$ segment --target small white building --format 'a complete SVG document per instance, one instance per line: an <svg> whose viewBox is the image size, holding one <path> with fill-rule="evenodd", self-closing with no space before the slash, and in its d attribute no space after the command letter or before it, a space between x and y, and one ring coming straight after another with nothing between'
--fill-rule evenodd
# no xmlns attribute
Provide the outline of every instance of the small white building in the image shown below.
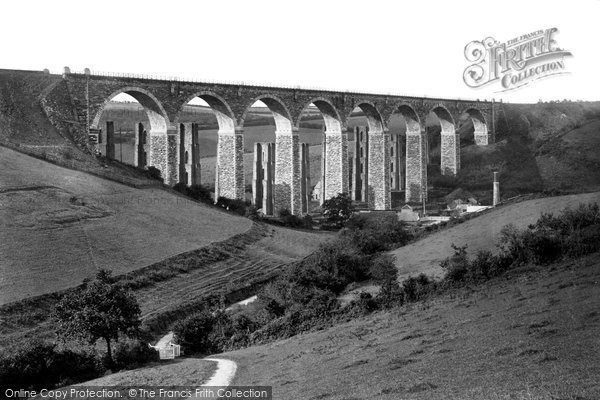
<svg viewBox="0 0 600 400"><path fill-rule="evenodd" d="M149 346L159 352L159 359L173 359L181 355L180 345L173 343L173 332L169 332L168 334L163 337L158 341L156 345L149 344Z"/></svg>

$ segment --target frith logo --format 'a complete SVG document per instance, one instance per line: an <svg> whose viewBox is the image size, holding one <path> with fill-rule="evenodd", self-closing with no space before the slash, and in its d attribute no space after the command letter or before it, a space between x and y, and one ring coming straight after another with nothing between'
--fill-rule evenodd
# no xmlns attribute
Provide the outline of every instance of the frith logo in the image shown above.
<svg viewBox="0 0 600 400"><path fill-rule="evenodd" d="M472 88L477 88L498 82L501 87L497 92L504 92L522 87L538 79L567 73L565 67L564 58L572 56L571 52L557 47L554 35L559 31L556 27L519 36L502 44L491 37L489 37L481 41L472 41L465 46L464 55L471 64L464 71L463 78L465 83Z"/></svg>

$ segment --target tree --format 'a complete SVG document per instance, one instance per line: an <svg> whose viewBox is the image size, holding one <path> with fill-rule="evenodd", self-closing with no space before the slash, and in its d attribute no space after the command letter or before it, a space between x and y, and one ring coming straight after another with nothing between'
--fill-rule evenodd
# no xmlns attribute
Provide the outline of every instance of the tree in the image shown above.
<svg viewBox="0 0 600 400"><path fill-rule="evenodd" d="M195 352L210 352L212 345L210 335L213 331L216 320L212 313L205 309L204 309L182 320L176 322L173 326L173 330L179 344L185 347L186 351Z"/></svg>
<svg viewBox="0 0 600 400"><path fill-rule="evenodd" d="M121 333L133 338L140 337L140 320L141 310L134 296L117 283L111 275L110 271L100 270L93 281L85 280L80 288L65 295L56 306L54 312L57 323L57 335L61 338L76 338L88 340L91 345L102 339L106 342L107 350L107 357L109 368L113 365L111 346L112 341L118 341L119 335Z"/></svg>
<svg viewBox="0 0 600 400"><path fill-rule="evenodd" d="M352 203L352 201L346 193L341 193L336 196L328 200L323 203L324 215L328 216L328 221L333 223L338 226L342 226L350 217L354 210Z"/></svg>

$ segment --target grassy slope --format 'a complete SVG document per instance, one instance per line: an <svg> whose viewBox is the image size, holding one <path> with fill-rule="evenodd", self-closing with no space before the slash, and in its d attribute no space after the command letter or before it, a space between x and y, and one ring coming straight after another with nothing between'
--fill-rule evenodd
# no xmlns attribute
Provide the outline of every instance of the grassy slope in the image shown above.
<svg viewBox="0 0 600 400"><path fill-rule="evenodd" d="M150 333L157 337L162 336L172 322L194 312L207 296L225 294L227 299L234 302L254 293L254 285L271 278L287 265L313 252L322 242L330 237L330 233L319 234L310 232L298 231L266 225L256 224L250 230L221 242L196 250L175 256L134 272L130 275L133 279L146 277L151 278L155 272L159 274L167 267L179 272L169 278L157 281L133 291L142 309L142 319L150 329ZM52 321L48 319L57 297L53 294L6 305L0 308L0 349L25 338L53 339L54 332ZM179 271L179 267L185 267L186 273Z"/></svg>
<svg viewBox="0 0 600 400"><path fill-rule="evenodd" d="M491 191L492 171L499 171L504 195L508 197L521 193L551 191L567 193L596 190L600 189L600 162L597 151L600 138L600 103L596 102L580 103L504 104L496 128L496 139L498 143L487 147L469 146L461 148L461 170L458 176L459 186L471 191L481 198L491 201Z"/></svg>
<svg viewBox="0 0 600 400"><path fill-rule="evenodd" d="M249 229L252 222L186 200L161 189L135 189L80 172L67 169L0 147L1 224L3 228L0 232L0 274L3 278L0 284L0 304L71 287L80 283L83 278L93 276L98 268L108 268L119 274L137 269L176 254L195 249Z"/></svg>
<svg viewBox="0 0 600 400"><path fill-rule="evenodd" d="M381 312L324 330L265 345L218 355L236 361L240 366L234 385L273 385L275 398L296 399L506 399L594 399L600 397L600 384L597 379L600 373L599 358L600 316L597 306L600 296L600 256L596 254L583 260L571 261L552 267L535 267L509 279L505 278L449 296L387 312Z"/></svg>
<svg viewBox="0 0 600 400"><path fill-rule="evenodd" d="M146 385L157 386L188 386L199 385L209 379L215 371L215 363L198 359L190 358L165 361L139 369L112 374L83 383L87 386L105 386L136 385L135 387Z"/></svg>
<svg viewBox="0 0 600 400"><path fill-rule="evenodd" d="M0 144L70 168L87 172L114 180L137 186L157 186L156 181L149 180L139 171L133 168L127 168L111 163L104 165L95 158L79 149L70 139L62 135L49 121L40 104L38 97L43 91L62 79L60 76L48 75L38 72L0 70Z"/></svg>
<svg viewBox="0 0 600 400"><path fill-rule="evenodd" d="M474 253L479 250L494 250L500 229L505 225L511 223L518 227L523 228L537 220L542 212L557 213L566 207L576 207L579 203L600 202L600 192L586 194L541 198L503 206L497 208L475 218L453 227L436 232L425 238L409 245L400 248L391 252L396 258L396 265L399 271L399 280L403 279L410 275L415 275L422 272L431 275L441 276L444 272L439 266L440 261L450 255L452 243L461 246L468 243L468 251Z"/></svg>
<svg viewBox="0 0 600 400"><path fill-rule="evenodd" d="M245 245L241 251L232 252L232 256L225 260L204 265L202 268L136 292L136 296L141 306L144 318L153 317L162 312L170 312L192 304L208 294L226 292L228 287L243 287L245 283L263 276L272 276L287 265L312 253L322 242L330 237L330 233L315 233L268 226L264 226L264 236L259 239Z"/></svg>

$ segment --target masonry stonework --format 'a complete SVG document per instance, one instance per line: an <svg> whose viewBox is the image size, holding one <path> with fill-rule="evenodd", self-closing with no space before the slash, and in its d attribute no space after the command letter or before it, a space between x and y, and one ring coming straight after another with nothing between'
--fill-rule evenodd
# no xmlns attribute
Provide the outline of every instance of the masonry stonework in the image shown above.
<svg viewBox="0 0 600 400"><path fill-rule="evenodd" d="M301 207L302 203L301 192L301 179L299 137L297 132L284 132L276 131L275 158L275 173L274 196L275 211L279 212L286 209L295 215L301 214Z"/></svg>
<svg viewBox="0 0 600 400"><path fill-rule="evenodd" d="M216 183L216 196L244 199L243 142L243 126L248 109L258 99L263 100L274 114L276 121L298 128L301 114L311 104L315 104L323 114L327 128L325 138L324 199L349 191L348 167L347 130L348 119L357 104L369 104L371 120L381 121L384 132L391 115L403 108L416 116L415 121L425 121L427 114L433 110L444 108L449 121L456 121L466 112L474 120L476 145L485 145L494 141L495 116L499 105L493 102L447 99L440 99L358 93L196 82L181 82L133 77L115 77L69 73L63 75L64 84L56 84L41 100L55 124L65 126L64 121L74 121L73 126L85 126L89 135L91 129L96 129L102 111L111 98L122 92L130 94L144 107L149 118L147 153L147 163L160 169L167 184L174 184L181 170L171 158L181 158L181 153L171 148L176 139L168 137L168 127L177 126L184 105L197 96L206 100L215 112L219 125ZM277 157L281 154L285 159L276 161L279 190L277 207L284 207L297 214L302 208L300 151L293 133L277 140L277 145L283 146ZM406 199L412 201L427 196L426 178L424 141L420 134L406 133ZM373 173L377 183L373 188L373 208L389 207L384 191L389 191L390 181L388 166L386 185L378 182L387 175L379 167L386 164L386 150ZM460 166L459 144L455 135L448 156L448 170L456 174ZM385 146L385 138L378 138L375 146ZM61 105L71 105L71 111L67 109Z"/></svg>
<svg viewBox="0 0 600 400"><path fill-rule="evenodd" d="M261 209L263 214L268 215L273 215L274 211L273 191L274 181L275 143L255 143L254 148L253 180L252 184L253 190L252 202L257 208Z"/></svg>
<svg viewBox="0 0 600 400"><path fill-rule="evenodd" d="M341 193L348 193L348 166L347 131L340 134L325 134L325 146L326 150L325 167L325 175L324 201L336 196Z"/></svg>
<svg viewBox="0 0 600 400"><path fill-rule="evenodd" d="M301 181L301 213L304 214L309 212L309 208L311 196L311 189L310 166L310 143L301 143L300 149Z"/></svg>
<svg viewBox="0 0 600 400"><path fill-rule="evenodd" d="M378 132L380 133L371 132L369 135L368 158L368 200L370 208L376 210L383 210L390 209L391 205L390 178L390 172L389 167L390 163L389 154L389 134L386 132Z"/></svg>
<svg viewBox="0 0 600 400"><path fill-rule="evenodd" d="M421 132L407 132L406 139L406 181L405 202L421 202L423 198L424 192L426 185L426 171L425 148L426 134L424 130Z"/></svg>
<svg viewBox="0 0 600 400"><path fill-rule="evenodd" d="M352 169L350 176L349 188L351 191L350 196L353 201L364 202L368 202L368 176L369 166L368 162L369 158L369 140L368 127L354 127L354 156L351 165Z"/></svg>

